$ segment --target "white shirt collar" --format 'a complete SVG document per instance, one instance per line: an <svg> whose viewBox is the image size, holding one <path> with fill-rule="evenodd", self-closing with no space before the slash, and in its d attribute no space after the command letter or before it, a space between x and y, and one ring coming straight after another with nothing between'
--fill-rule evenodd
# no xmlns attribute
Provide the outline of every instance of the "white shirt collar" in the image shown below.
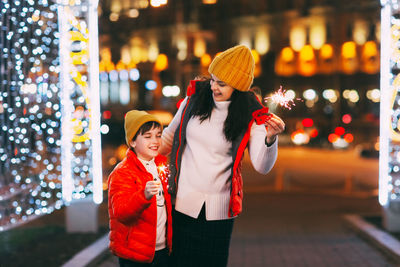
<svg viewBox="0 0 400 267"><path fill-rule="evenodd" d="M148 161L144 160L138 157L139 161L146 167L146 166L150 166L154 164L155 166L155 162L153 157L150 161Z"/></svg>

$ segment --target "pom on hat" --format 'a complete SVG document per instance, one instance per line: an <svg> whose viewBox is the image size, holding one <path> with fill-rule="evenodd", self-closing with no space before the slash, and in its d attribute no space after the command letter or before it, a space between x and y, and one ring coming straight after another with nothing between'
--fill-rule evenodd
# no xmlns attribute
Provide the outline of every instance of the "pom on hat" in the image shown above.
<svg viewBox="0 0 400 267"><path fill-rule="evenodd" d="M232 87L240 91L247 91L249 90L254 78L254 72L255 64L254 59L251 52L249 48L243 45L238 45L223 52L216 57L214 59L211 63L208 70L210 74L214 74L217 78L226 83Z"/></svg>
<svg viewBox="0 0 400 267"><path fill-rule="evenodd" d="M142 125L146 123L147 122L153 121L158 123L162 125L158 118L155 116L148 113L144 111L134 110L132 110L126 113L124 121L125 135L126 142L128 146L133 137L134 137Z"/></svg>

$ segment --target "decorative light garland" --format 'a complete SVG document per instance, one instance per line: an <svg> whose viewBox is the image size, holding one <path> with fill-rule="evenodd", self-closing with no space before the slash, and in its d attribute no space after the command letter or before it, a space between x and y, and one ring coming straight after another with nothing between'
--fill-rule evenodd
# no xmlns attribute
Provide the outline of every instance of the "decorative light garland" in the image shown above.
<svg viewBox="0 0 400 267"><path fill-rule="evenodd" d="M59 42L57 28L56 6L45 0L34 1L0 0L0 77L1 81L0 102L0 214L0 231L6 230L43 214L47 214L62 207L61 194L61 172L60 155L61 151L60 128L60 120L61 116L59 100L58 77L59 69L58 48Z"/></svg>
<svg viewBox="0 0 400 267"><path fill-rule="evenodd" d="M61 72L60 81L62 92L62 145L62 172L63 176L62 187L62 194L65 201L69 202L73 199L79 199L86 198L88 194L93 193L93 202L102 203L102 184L100 130L99 70L98 51L97 6L99 1L87 0L72 0L68 1L58 0L58 14L61 43L60 41Z"/></svg>
<svg viewBox="0 0 400 267"><path fill-rule="evenodd" d="M87 197L91 192L95 203L102 203L102 180L100 134L100 118L98 66L97 1L85 1L73 0L56 2L45 0L0 0L0 124L0 232L21 224L41 215L50 213L62 207L66 201Z"/></svg>
<svg viewBox="0 0 400 267"><path fill-rule="evenodd" d="M400 74L398 74L398 61L400 53L400 48L399 44L400 36L400 21L397 16L400 12L399 2L396 0L381 0L382 7L381 16L381 88L380 119L380 155L379 164L380 168L379 179L379 202L382 206L386 206L395 201L400 201L400 147L399 143L400 139Z"/></svg>

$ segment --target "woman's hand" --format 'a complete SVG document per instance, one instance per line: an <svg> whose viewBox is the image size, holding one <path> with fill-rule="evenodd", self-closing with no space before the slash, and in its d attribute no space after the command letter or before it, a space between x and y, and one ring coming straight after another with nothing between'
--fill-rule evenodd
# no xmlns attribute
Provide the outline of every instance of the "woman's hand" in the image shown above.
<svg viewBox="0 0 400 267"><path fill-rule="evenodd" d="M155 195L158 193L161 182L159 181L148 181L146 184L144 191L145 198L148 200L149 200Z"/></svg>
<svg viewBox="0 0 400 267"><path fill-rule="evenodd" d="M275 142L276 138L277 135L281 133L285 130L285 124L281 118L276 115L272 113L271 112L272 117L264 123L267 128L267 131L266 140L265 140L267 145L270 145Z"/></svg>

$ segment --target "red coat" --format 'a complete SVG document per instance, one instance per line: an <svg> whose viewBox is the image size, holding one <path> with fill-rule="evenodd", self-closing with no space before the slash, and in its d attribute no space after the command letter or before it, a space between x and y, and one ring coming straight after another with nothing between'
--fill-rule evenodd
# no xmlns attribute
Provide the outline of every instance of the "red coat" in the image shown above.
<svg viewBox="0 0 400 267"><path fill-rule="evenodd" d="M157 208L155 196L148 200L144 197L144 189L147 182L153 180L153 176L149 173L138 159L135 153L129 149L124 160L117 165L110 175L108 181L108 200L109 222L110 229L109 238L110 242L109 247L113 254L119 257L130 260L149 263L153 261L155 252L157 221ZM172 240L171 198L167 191L166 182L161 179L164 193L167 215L166 235L167 245L171 253ZM155 162L157 166L166 165L166 157L160 155L155 158Z"/></svg>

